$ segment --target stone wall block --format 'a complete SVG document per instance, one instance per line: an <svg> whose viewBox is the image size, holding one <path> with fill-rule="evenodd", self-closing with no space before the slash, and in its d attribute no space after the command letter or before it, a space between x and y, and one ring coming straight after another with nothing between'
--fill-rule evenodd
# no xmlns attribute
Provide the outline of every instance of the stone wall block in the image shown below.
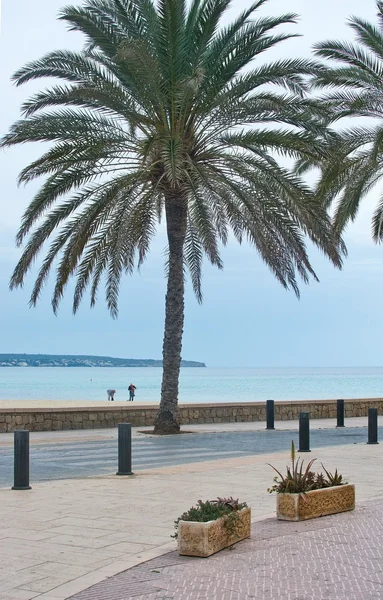
<svg viewBox="0 0 383 600"><path fill-rule="evenodd" d="M147 409L140 407L132 407L128 409L115 410L105 409L97 409L93 412L75 410L66 412L54 411L46 412L22 411L9 414L6 410L2 413L0 408L0 433L11 432L17 429L25 428L31 431L42 431L80 429L94 429L116 427L120 423L131 423L134 427L153 426L156 418L157 409ZM178 418L181 424L215 423L265 421L266 415L265 403L255 404L235 404L224 403L213 406L207 406L201 405L197 408L179 407ZM310 412L311 419L336 417L336 400L312 402L280 403L275 405L275 420L298 420L300 412ZM368 407L377 407L379 415L383 415L383 399L370 401L363 399L361 400L345 401L345 417L352 417L362 416L367 418Z"/></svg>

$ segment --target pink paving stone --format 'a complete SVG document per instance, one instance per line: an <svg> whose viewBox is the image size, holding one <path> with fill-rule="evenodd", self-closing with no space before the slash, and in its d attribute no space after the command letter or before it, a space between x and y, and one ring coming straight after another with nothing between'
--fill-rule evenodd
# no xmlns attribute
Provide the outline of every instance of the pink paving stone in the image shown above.
<svg viewBox="0 0 383 600"><path fill-rule="evenodd" d="M254 523L251 538L208 559L181 557L173 552L123 572L73 596L72 600L307 600L383 600L383 497L361 505L353 512L301 523L278 522L276 518Z"/></svg>

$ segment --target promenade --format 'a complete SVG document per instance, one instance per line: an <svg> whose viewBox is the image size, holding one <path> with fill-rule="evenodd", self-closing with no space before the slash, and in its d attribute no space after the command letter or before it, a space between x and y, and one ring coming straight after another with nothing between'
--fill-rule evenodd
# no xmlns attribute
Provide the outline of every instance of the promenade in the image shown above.
<svg viewBox="0 0 383 600"><path fill-rule="evenodd" d="M206 567L206 559L180 557L175 551L124 572L73 596L72 600L267 600L381 600L383 596L383 549L381 524L383 519L383 499L362 503L356 511L300 523L277 522L274 518L253 523L251 538L235 546L209 558L208 573Z"/></svg>
<svg viewBox="0 0 383 600"><path fill-rule="evenodd" d="M292 438L298 448L298 431L295 423L283 426L277 425L277 431L265 431L265 423L259 422L255 424L221 424L192 426L190 435L170 436L155 436L142 433L141 429L133 429L132 453L135 472L161 467L264 454L271 452L284 451L290 447ZM110 474L116 471L118 462L117 449L117 429L92 431L82 430L61 433L31 432L30 466L31 478L32 483L51 480L93 477ZM313 447L334 446L349 444L366 444L366 427L355 427L352 419L349 427L342 429L330 428L319 420L314 420L311 433L311 442ZM0 487L10 486L13 479L13 434L1 434L0 439ZM359 422L365 425L367 419L361 418Z"/></svg>
<svg viewBox="0 0 383 600"><path fill-rule="evenodd" d="M312 521L306 524L280 523L274 519L275 497L266 493L273 477L268 461L283 469L289 458L289 450L228 458L223 455L214 460L135 471L135 476L130 478L116 477L111 470L109 475L34 483L32 491L16 492L6 488L0 489L0 518L3 525L0 534L0 600L21 599L63 600L67 598L117 600L171 598L175 600L245 600L255 598L296 600L327 599L341 600L340 591L344 583L348 600L383 597L382 577L383 565L382 518L382 502L372 503L371 498L383 498L383 446L360 443L316 448L303 458L316 458L330 469L338 468L357 488L357 509L354 513ZM207 560L180 558L175 552L175 542L170 539L175 519L200 498L208 499L231 495L249 503L253 514L253 535L250 540ZM33 441L39 448L55 439L57 443L81 442L101 436L116 435L115 431L104 430L32 434ZM235 431L239 437L244 432L264 428L264 423L192 426L199 432ZM349 574L354 573L359 583L354 595L347 585L347 567L337 567L332 557L339 556L343 566L349 556ZM348 427L366 425L364 418L348 420L343 435L348 436ZM311 427L334 427L334 421L318 422ZM279 428L296 429L297 423L276 423ZM11 443L11 437L7 434L1 437L3 449ZM317 582L322 565L323 577ZM362 589L362 580L370 582ZM307 589L311 580L313 592ZM357 552L356 542L362 544Z"/></svg>

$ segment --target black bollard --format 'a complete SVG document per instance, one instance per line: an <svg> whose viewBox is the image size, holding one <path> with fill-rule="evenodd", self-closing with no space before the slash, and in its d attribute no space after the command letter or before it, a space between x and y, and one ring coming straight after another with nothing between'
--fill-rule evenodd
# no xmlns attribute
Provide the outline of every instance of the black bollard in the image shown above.
<svg viewBox="0 0 383 600"><path fill-rule="evenodd" d="M368 444L378 444L378 412L376 408L368 408Z"/></svg>
<svg viewBox="0 0 383 600"><path fill-rule="evenodd" d="M342 399L338 399L337 402L337 426L335 427L344 427L344 400Z"/></svg>
<svg viewBox="0 0 383 600"><path fill-rule="evenodd" d="M310 447L310 425L309 421L310 417L310 413L306 412L299 412L299 452L311 452Z"/></svg>
<svg viewBox="0 0 383 600"><path fill-rule="evenodd" d="M11 490L27 490L31 489L29 482L29 431L25 430L18 430L14 432L14 484Z"/></svg>
<svg viewBox="0 0 383 600"><path fill-rule="evenodd" d="M266 403L266 429L269 430L273 430L275 429L274 424L274 400L267 400Z"/></svg>
<svg viewBox="0 0 383 600"><path fill-rule="evenodd" d="M133 475L132 468L132 445L131 424L122 423L118 425L118 471L115 475Z"/></svg>

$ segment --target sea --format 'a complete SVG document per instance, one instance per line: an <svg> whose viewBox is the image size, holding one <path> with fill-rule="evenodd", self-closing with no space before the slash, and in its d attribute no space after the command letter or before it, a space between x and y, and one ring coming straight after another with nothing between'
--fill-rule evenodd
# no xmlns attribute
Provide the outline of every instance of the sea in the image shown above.
<svg viewBox="0 0 383 600"><path fill-rule="evenodd" d="M246 402L273 399L278 401L347 398L370 398L383 396L383 367L367 368L210 368L181 368L179 401L196 403L219 402ZM130 368L97 367L91 368L73 367L0 367L0 400L52 400L105 401L107 397L106 390L112 388L116 390L115 400L126 400L128 396L128 387L131 382L137 387L136 400L150 403L159 402L160 396L162 369L150 367Z"/></svg>

